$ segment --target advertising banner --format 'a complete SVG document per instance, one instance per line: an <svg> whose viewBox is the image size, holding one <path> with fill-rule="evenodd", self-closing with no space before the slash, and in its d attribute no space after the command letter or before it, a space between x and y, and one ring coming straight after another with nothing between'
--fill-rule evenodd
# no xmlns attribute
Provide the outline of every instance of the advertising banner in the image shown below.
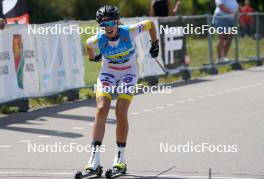
<svg viewBox="0 0 264 179"><path fill-rule="evenodd" d="M82 48L80 35L76 33L66 34L62 33L56 34L46 33L35 33L29 30L28 25L12 25L7 27L2 31L0 31L0 103L10 101L21 98L46 96L71 89L79 88L84 86L84 68ZM60 24L62 28L73 24L73 22L69 23L59 23L36 25L36 29L40 28L44 29L47 27L54 27L55 24ZM78 27L78 22L74 24ZM39 32L43 31L35 31Z"/></svg>
<svg viewBox="0 0 264 179"><path fill-rule="evenodd" d="M176 16L174 17L170 17L158 18L160 29L161 53L163 63L165 68L171 73L177 73L184 64L185 52L185 42L183 30L183 22L181 18Z"/></svg>

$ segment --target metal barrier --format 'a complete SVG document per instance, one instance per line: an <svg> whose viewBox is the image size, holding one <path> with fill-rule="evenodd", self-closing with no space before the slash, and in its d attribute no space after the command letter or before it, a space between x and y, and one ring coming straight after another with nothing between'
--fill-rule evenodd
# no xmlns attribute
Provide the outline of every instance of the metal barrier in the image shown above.
<svg viewBox="0 0 264 179"><path fill-rule="evenodd" d="M225 65L231 65L233 69L241 69L241 63L249 62L253 62L257 65L262 65L263 59L263 36L264 32L263 28L264 20L264 13L252 13L246 15L252 17L253 21L251 25L252 32L250 36L242 36L240 20L241 14L237 20L238 33L234 37L230 50L227 57L231 60L230 63L222 64L216 64L216 46L218 38L216 34L212 34L208 33L203 35L193 34L187 35L187 51L191 59L190 69L199 69L203 67L208 70L209 74L217 74L217 67ZM183 18L186 26L192 24L197 27L197 26L208 25L213 26L212 21L213 16L209 14L199 16L184 16Z"/></svg>

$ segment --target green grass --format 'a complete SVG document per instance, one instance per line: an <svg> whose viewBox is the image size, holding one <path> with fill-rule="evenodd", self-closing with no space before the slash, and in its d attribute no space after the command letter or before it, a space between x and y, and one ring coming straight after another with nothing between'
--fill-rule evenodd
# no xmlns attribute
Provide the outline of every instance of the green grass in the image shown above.
<svg viewBox="0 0 264 179"><path fill-rule="evenodd" d="M61 95L57 95L55 96L50 97L36 98L29 98L29 100L30 108L34 108L44 106L52 105L56 104L60 104L64 103L68 100L66 96Z"/></svg>
<svg viewBox="0 0 264 179"><path fill-rule="evenodd" d="M201 66L203 64L208 64L209 62L209 53L208 42L207 38L201 38L197 39L197 38L188 37L187 40L187 51L191 59L191 63L190 66L193 67ZM239 41L239 58L243 60L244 59L248 59L252 57L256 57L256 52L257 54L256 47L256 40L247 37L245 38L240 38ZM235 40L233 40L228 56L228 58L233 59L235 58ZM216 51L217 39L215 36L213 39L213 50L214 58L213 56L214 62L216 59ZM260 50L261 56L264 56L264 40L260 40Z"/></svg>
<svg viewBox="0 0 264 179"><path fill-rule="evenodd" d="M95 95L95 94L92 88L84 88L80 89L80 99L90 99L96 96Z"/></svg>
<svg viewBox="0 0 264 179"><path fill-rule="evenodd" d="M85 55L84 57L85 71L85 85L88 87L92 87L95 82L96 84L96 80L100 69L100 63L90 62L87 56L86 51L86 40L94 34L82 34L81 39L82 42ZM98 28L98 24L95 22L90 21L92 22L81 23L81 27L84 28L89 27Z"/></svg>
<svg viewBox="0 0 264 179"><path fill-rule="evenodd" d="M19 112L19 111L18 107L10 107L5 105L1 105L3 106L0 106L0 117L2 113L3 114L10 114Z"/></svg>
<svg viewBox="0 0 264 179"><path fill-rule="evenodd" d="M92 87L95 82L96 84L96 80L99 72L100 71L101 63L89 62L91 61L89 61L87 56L84 56L85 72L85 76L84 81L85 79L85 85L88 87Z"/></svg>

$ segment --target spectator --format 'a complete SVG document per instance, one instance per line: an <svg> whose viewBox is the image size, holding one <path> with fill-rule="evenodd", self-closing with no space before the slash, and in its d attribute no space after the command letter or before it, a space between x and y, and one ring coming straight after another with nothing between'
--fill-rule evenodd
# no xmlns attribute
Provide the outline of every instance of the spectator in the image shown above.
<svg viewBox="0 0 264 179"><path fill-rule="evenodd" d="M247 14L249 13L253 13L254 11L252 7L251 6L251 1L249 0L245 0L244 5L244 6L240 8L240 12L242 13L240 17L240 21L241 35L243 38L246 35L251 36L252 32L253 17Z"/></svg>
<svg viewBox="0 0 264 179"><path fill-rule="evenodd" d="M150 10L150 16L156 16L161 17L174 16L178 14L179 14L181 4L181 0L176 0L176 3L174 8L171 0L152 0ZM190 60L189 54L188 56L186 49L185 51L185 56L184 63L185 65L189 65L191 58Z"/></svg>
<svg viewBox="0 0 264 179"><path fill-rule="evenodd" d="M232 34L228 32L228 28L231 28L235 26L235 22L239 7L237 0L215 0L216 6L215 13L214 11L213 23L215 27L219 29L218 40L219 38L217 45L217 62L220 63L224 63L230 61L227 57L227 55L231 45L233 37L233 34Z"/></svg>
<svg viewBox="0 0 264 179"><path fill-rule="evenodd" d="M150 10L150 16L157 16L162 17L173 16L177 14L179 10L181 3L181 1L179 0L176 1L176 4L174 8L171 0L152 0Z"/></svg>
<svg viewBox="0 0 264 179"><path fill-rule="evenodd" d="M4 0L0 0L0 29L4 29L6 22L5 15L4 17L3 10L3 3L2 5L3 1Z"/></svg>

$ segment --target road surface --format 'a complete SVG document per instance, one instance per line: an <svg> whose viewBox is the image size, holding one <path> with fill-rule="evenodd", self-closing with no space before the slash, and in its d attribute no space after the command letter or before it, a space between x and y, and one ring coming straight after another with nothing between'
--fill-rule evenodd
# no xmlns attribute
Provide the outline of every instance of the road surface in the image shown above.
<svg viewBox="0 0 264 179"><path fill-rule="evenodd" d="M211 178L264 178L264 67L257 67L242 71L238 71L215 76L210 76L195 80L186 84L182 83L172 84L172 92L168 94L140 94L135 96L129 112L130 130L126 154L129 175L122 178L209 178L209 168L211 168ZM26 113L14 114L0 119L0 178L72 178L75 170L82 169L89 158L89 146L91 139L91 132L95 111L95 99L83 101L79 101L37 110ZM102 164L105 169L110 167L113 161L115 145L115 118L114 111L116 102L114 99L107 122L105 138L103 142L106 151L102 155ZM190 152L190 147L200 146L200 150L202 145L211 147L203 150ZM226 150L215 151L219 146ZM71 151L68 150L70 145L74 146Z"/></svg>

